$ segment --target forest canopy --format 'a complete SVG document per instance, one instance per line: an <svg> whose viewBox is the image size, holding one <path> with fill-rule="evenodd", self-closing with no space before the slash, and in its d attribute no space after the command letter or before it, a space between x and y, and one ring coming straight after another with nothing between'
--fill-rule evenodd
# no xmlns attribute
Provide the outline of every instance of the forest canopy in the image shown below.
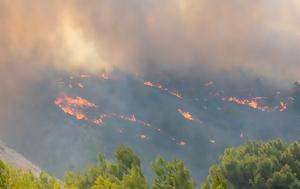
<svg viewBox="0 0 300 189"><path fill-rule="evenodd" d="M0 160L0 189L60 189L64 188L69 189L169 189L192 189L196 188L196 181L190 175L189 171L181 160L175 158L170 161L167 161L159 156L151 163L155 177L152 182L147 181L141 170L141 161L131 148L125 145L119 145L115 151L115 161L108 161L101 153L98 158L98 163L87 168L83 173L67 171L63 182L43 172L38 176L28 171L20 169L16 169ZM201 184L201 189L255 189L259 188L264 189L293 189L300 188L300 143L298 142L287 144L279 140L274 140L267 142L251 141L239 147L233 148L227 148L217 164L211 166L208 177L206 182Z"/></svg>
<svg viewBox="0 0 300 189"><path fill-rule="evenodd" d="M259 189L293 189L300 188L300 142L295 142L288 144L283 143L281 140L273 140L268 142L261 142L253 141L241 146L237 148L227 148L222 156L221 156L218 164L211 166L208 178L208 183L202 185L202 189Z"/></svg>

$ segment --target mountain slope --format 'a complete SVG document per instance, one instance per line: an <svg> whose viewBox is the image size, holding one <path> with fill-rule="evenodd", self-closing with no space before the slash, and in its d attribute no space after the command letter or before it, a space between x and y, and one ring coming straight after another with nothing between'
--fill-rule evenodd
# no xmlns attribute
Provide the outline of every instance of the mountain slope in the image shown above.
<svg viewBox="0 0 300 189"><path fill-rule="evenodd" d="M25 170L31 171L34 175L38 175L41 173L41 169L32 163L28 160L22 155L18 153L14 150L5 145L4 143L0 141L0 160L12 166L17 168L21 168Z"/></svg>

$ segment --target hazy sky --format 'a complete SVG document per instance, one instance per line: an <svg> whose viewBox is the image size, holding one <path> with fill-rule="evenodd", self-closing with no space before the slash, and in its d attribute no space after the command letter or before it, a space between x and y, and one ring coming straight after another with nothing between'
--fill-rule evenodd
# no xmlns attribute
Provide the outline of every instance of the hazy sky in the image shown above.
<svg viewBox="0 0 300 189"><path fill-rule="evenodd" d="M273 80L280 83L291 82L299 79L299 29L300 3L296 0L262 0L245 1L233 0L228 1L206 0L168 0L162 1L154 0L130 0L121 2L116 0L95 0L89 1L75 0L58 1L18 0L14 1L4 0L0 2L0 58L1 64L18 64L18 69L31 69L42 66L49 66L69 71L80 70L90 71L109 70L116 68L128 71L144 71L148 66L155 65L162 69L171 70L191 74L190 70L193 69L195 73L204 68L218 73L225 71L246 70L250 73ZM201 68L195 70L195 66Z"/></svg>

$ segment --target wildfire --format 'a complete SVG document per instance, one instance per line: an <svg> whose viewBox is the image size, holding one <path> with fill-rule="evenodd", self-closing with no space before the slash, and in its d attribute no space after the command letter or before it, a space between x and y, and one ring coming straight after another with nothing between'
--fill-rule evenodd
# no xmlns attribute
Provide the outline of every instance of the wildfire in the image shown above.
<svg viewBox="0 0 300 189"><path fill-rule="evenodd" d="M141 120L137 119L137 118L134 114L127 116L114 113L99 113L99 110L97 105L84 98L77 96L73 98L65 95L58 96L54 103L65 113L72 116L78 120L85 121L91 124L93 124L97 126L101 126L104 125L106 119L119 119L135 123L154 130L154 131L159 132L162 134L166 135L166 138L169 138L167 134L163 132L161 132L161 130L162 129L153 127L151 124ZM175 138L170 138L171 141L176 144L182 146L184 146L188 143L185 141L176 140ZM150 140L150 137L145 134L139 134L138 137L141 140ZM117 132L123 133L123 129L116 129Z"/></svg>
<svg viewBox="0 0 300 189"><path fill-rule="evenodd" d="M158 83L154 83L149 81L145 81L144 84L145 86L157 88L159 89L163 89L162 85Z"/></svg>
<svg viewBox="0 0 300 189"><path fill-rule="evenodd" d="M67 107L61 107L62 110L66 113L75 117L76 119L81 120L86 120L88 119L86 115L82 112L81 111L65 106Z"/></svg>
<svg viewBox="0 0 300 189"><path fill-rule="evenodd" d="M179 109L176 110L181 114L183 118L187 120L192 121L194 120L193 116L188 112L184 112L183 110L179 108Z"/></svg>
<svg viewBox="0 0 300 189"><path fill-rule="evenodd" d="M175 90L177 91L169 91L169 95L170 94L178 98L183 99L182 95L178 92L180 91Z"/></svg>
<svg viewBox="0 0 300 189"><path fill-rule="evenodd" d="M63 112L74 117L75 118L95 126L102 126L111 128L121 133L126 132L127 126L121 129L113 125L105 124L107 120L113 119L122 122L128 122L126 126L130 124L147 128L148 132L152 128L151 134L154 132L163 136L166 140L170 140L174 145L185 146L189 142L170 136L170 134L163 129L157 128L153 125L140 119L138 115L133 114L133 112L127 114L122 114L111 112L107 112L103 110L95 104L84 98L79 96L71 97L64 95L56 97L55 103ZM278 111L282 112L286 111L288 107L295 100L291 97L283 99L279 91L276 96L270 100L265 97L261 96L246 98L231 96L229 98L223 90L218 91L214 85L215 85L214 81L202 82L202 87L209 87L209 95L212 97L216 97L225 102L229 102L233 103L264 112L269 112ZM98 80L116 80L114 76L104 72L96 75L84 75L70 76L69 81L58 81L58 83L66 87L73 88L79 87L83 89L89 86L84 80L86 78L92 78ZM142 79L140 81L144 86L154 88L153 90L160 92L166 95L175 97L179 99L186 99L181 101L183 104L185 101L201 101L201 98L194 98L189 99L187 95L183 97L185 94L175 88L171 89L168 88L169 86L156 82L146 81ZM193 121L193 123L202 123L200 120L189 112L179 108L177 110L184 119L188 121ZM150 137L145 133L138 133L134 136L141 140L150 140ZM214 137L206 139L208 143L214 144L219 143ZM242 140L246 138L245 133L241 132L236 135ZM207 104L202 104L203 109L206 110L211 107ZM202 102L208 102L211 97L204 97ZM217 110L227 110L222 106L216 106ZM242 94L250 97L249 93L253 94L250 90L246 90L247 94ZM275 100L276 104L273 104ZM269 105L271 101L272 105Z"/></svg>
<svg viewBox="0 0 300 189"><path fill-rule="evenodd" d="M85 108L96 108L96 106L95 104L88 101L88 100L81 97L77 96L74 98L64 95L59 97L55 100L55 104L58 105L67 104L65 105L78 107Z"/></svg>
<svg viewBox="0 0 300 189"><path fill-rule="evenodd" d="M145 81L144 84L146 86L156 88L166 92L171 95L176 97L180 99L183 99L183 97L181 93L177 90L169 90L168 88L164 87L160 84L158 83L154 83L149 81Z"/></svg>
<svg viewBox="0 0 300 189"><path fill-rule="evenodd" d="M255 109L257 109L258 105L256 101L252 100L247 104L252 108Z"/></svg>
<svg viewBox="0 0 300 189"><path fill-rule="evenodd" d="M85 113L81 110L75 107L79 107L84 108L96 107L94 104L80 97L72 98L64 95L59 97L55 100L55 104L60 107L62 111L66 113L75 117L76 119L81 120L88 120L88 119Z"/></svg>
<svg viewBox="0 0 300 189"><path fill-rule="evenodd" d="M158 128L156 128L151 125L151 124L141 120L137 119L135 115L133 114L129 116L122 115L118 115L114 114L114 117L117 118L127 121L139 124L145 127L148 127L159 132L162 131Z"/></svg>
<svg viewBox="0 0 300 189"><path fill-rule="evenodd" d="M183 146L187 145L187 141L176 139L170 136L162 130L153 126L153 125L137 118L135 114L130 114L124 115L112 112L108 113L99 108L96 104L82 97L78 96L73 97L65 95L61 95L56 98L54 103L65 113L74 117L75 119L83 121L96 126L113 127L105 124L108 119L117 119L134 123L138 125L143 126L156 132L159 133L176 145ZM93 77L104 80L109 80L110 76L105 72L104 72L97 76L90 75L86 75L82 74L77 76L70 76L69 78L71 81L67 84L62 83L67 87L72 88L76 87L84 89L85 87L84 83L82 83L82 79L95 78ZM171 95L182 100L183 98L182 94L177 90L169 89L161 84L149 81L144 81L144 86L155 88L165 93L166 94ZM178 109L178 112L182 115L184 119L191 121L198 121L193 118L190 112L185 112L181 109ZM150 137L143 133L137 135L140 140L150 140ZM123 132L123 129L116 128L115 130L121 133Z"/></svg>
<svg viewBox="0 0 300 189"><path fill-rule="evenodd" d="M257 97L250 99L240 99L236 97L232 96L228 98L228 101L231 102L241 105L246 105L253 109L255 109L265 112L269 112L274 111L274 108L272 108L268 106L259 105L258 103L258 99L259 100L263 99L263 97Z"/></svg>
<svg viewBox="0 0 300 189"><path fill-rule="evenodd" d="M228 98L228 101L231 102L241 105L246 105L250 107L251 108L259 110L265 112L272 112L279 109L280 113L281 112L285 111L288 107L289 104L293 103L293 101L290 97L287 102L279 101L279 105L274 106L272 107L264 105L260 105L259 102L262 100L266 99L266 97L255 97L251 99L242 99L232 96Z"/></svg>
<svg viewBox="0 0 300 189"><path fill-rule="evenodd" d="M158 128L152 127L152 125L151 124L141 120L138 120L134 114L130 115L131 116L119 115L114 113L106 114L102 113L100 115L96 105L88 100L78 96L74 98L64 95L61 96L57 97L56 101L55 99L55 104L59 107L66 113L75 117L76 119L81 120L86 120L97 125L101 125L104 124L104 119L110 118L113 119L119 119L127 121L136 123L153 129L154 130L159 132L161 130ZM95 118L88 118L88 116L83 111L88 109L90 113L92 111L99 115Z"/></svg>
<svg viewBox="0 0 300 189"><path fill-rule="evenodd" d="M131 116L126 118L128 118L128 121L134 122L138 121L137 120L134 114Z"/></svg>

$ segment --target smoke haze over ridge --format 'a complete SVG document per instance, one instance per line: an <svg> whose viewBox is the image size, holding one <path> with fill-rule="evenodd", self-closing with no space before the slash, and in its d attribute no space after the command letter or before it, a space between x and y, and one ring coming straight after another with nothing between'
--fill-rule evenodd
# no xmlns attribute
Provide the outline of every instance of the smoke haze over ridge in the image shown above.
<svg viewBox="0 0 300 189"><path fill-rule="evenodd" d="M192 69L197 75L204 69L216 73L228 72L233 73L239 70L246 71L257 76L273 80L280 84L300 80L298 75L299 69L298 57L299 43L299 27L300 5L296 0L280 1L246 1L242 2L235 0L225 2L202 0L151 1L147 0L140 1L130 0L121 2L104 0L100 1L60 1L42 2L33 0L27 1L22 0L12 1L5 0L1 2L0 25L1 31L0 60L2 65L7 64L18 63L18 69L30 69L35 66L42 67L48 66L67 71L82 70L92 72L103 70L121 69L131 72L145 72L147 68L155 65L158 69L175 71L190 75Z"/></svg>

